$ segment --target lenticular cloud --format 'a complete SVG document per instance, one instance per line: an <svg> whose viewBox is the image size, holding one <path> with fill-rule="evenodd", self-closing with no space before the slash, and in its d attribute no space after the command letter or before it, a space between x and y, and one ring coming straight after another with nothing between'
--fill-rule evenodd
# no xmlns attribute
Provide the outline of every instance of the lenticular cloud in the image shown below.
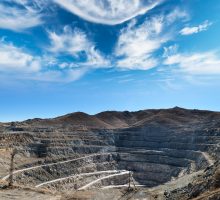
<svg viewBox="0 0 220 200"><path fill-rule="evenodd" d="M112 25L120 24L137 16L143 14L152 9L156 6L162 1L160 0L53 0L57 3L64 8L68 10L74 14L86 20L91 22Z"/></svg>

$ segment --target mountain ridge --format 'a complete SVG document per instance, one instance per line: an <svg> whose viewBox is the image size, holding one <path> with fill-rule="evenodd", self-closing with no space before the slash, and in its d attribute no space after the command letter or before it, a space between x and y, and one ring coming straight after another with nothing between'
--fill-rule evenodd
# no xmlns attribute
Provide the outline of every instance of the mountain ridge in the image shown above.
<svg viewBox="0 0 220 200"><path fill-rule="evenodd" d="M200 121L214 121L220 117L220 112L204 110L190 109L186 109L178 107L166 109L150 109L135 111L106 111L102 112L92 115L82 112L77 112L71 113L53 118L42 119L40 118L29 119L21 122L15 122L18 124L25 124L48 125L54 126L58 125L67 126L80 126L84 127L88 129L117 129L142 126L146 124L152 123L169 125L170 124L178 126L183 123L189 123L187 124L196 123L200 123Z"/></svg>

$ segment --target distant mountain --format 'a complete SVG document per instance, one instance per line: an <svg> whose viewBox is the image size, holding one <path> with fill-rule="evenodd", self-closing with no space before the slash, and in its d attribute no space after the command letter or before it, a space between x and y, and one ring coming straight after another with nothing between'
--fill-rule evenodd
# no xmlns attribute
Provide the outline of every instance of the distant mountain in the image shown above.
<svg viewBox="0 0 220 200"><path fill-rule="evenodd" d="M88 129L115 129L144 126L148 124L157 124L169 126L169 125L176 126L180 126L184 124L190 125L195 124L193 125L204 123L220 123L220 112L207 111L203 110L192 110L175 107L170 109L156 109L142 110L134 112L124 111L125 112L111 111L107 111L99 113L94 115L90 115L82 112L77 112L54 118L48 119L30 119L21 123L24 123L36 125L65 126L80 126L84 127Z"/></svg>

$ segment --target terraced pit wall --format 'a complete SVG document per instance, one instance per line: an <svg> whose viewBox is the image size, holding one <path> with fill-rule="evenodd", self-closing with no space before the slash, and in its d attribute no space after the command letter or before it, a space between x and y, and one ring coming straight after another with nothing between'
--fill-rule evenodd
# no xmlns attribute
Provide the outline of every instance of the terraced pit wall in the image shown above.
<svg viewBox="0 0 220 200"><path fill-rule="evenodd" d="M87 184L93 180L109 175L109 171L116 170L125 170L132 171L136 184L152 187L162 184L185 174L204 169L213 162L219 155L219 151L220 131L216 129L210 130L192 130L188 129L183 131L182 127L172 128L166 126L162 126L146 125L148 126L113 130L98 130L82 131L84 130L73 131L69 129L38 128L23 128L6 131L0 135L1 148L14 147L20 148L27 155L33 158L33 162L26 164L21 164L17 167L21 169L42 164L47 165L15 174L15 181L20 184L36 186L43 183L54 180L84 173L95 173L93 174L69 178L50 184L43 185L43 187L52 188L58 190L61 188L72 188L77 189ZM95 184L98 187L102 186L127 184L128 180L128 175L122 175L125 177L114 177ZM108 171L100 174L94 174L100 171ZM56 163L48 166L47 163ZM85 156L91 155L90 158ZM73 160L77 158L83 159Z"/></svg>

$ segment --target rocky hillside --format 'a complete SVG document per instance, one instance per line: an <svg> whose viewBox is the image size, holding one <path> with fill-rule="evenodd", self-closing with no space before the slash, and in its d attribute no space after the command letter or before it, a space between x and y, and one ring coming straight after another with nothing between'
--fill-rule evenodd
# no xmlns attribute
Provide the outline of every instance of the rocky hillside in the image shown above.
<svg viewBox="0 0 220 200"><path fill-rule="evenodd" d="M69 114L59 117L51 119L38 119L28 120L21 123L21 124L36 125L41 125L48 126L46 125L76 126L84 126L88 129L115 129L132 127L137 126L144 126L150 123L156 123L168 125L172 126L191 125L199 125L203 124L210 127L216 126L220 126L219 117L220 119L220 112L216 112L197 110L188 110L176 107L172 109L147 110L143 110L135 112L131 112L125 111L124 112L110 111L102 112L95 115L89 115L82 112L78 112Z"/></svg>
<svg viewBox="0 0 220 200"><path fill-rule="evenodd" d="M135 185L143 190L149 190L150 188L159 187L173 181L179 181L178 187L186 190L186 186L191 183L195 173L201 174L205 174L204 170L212 166L219 167L216 163L220 156L220 113L216 112L196 110L188 110L176 107L171 109L145 110L134 112L122 112L110 111L99 113L95 115L89 115L81 112L73 113L51 119L33 119L20 122L0 123L0 175L3 181L7 181L10 158L10 151L15 148L18 150L15 160L16 171L14 173L14 179L17 184L25 186L27 185L36 188L41 188L62 193L71 191L80 192L100 189L105 190L113 189L115 190L128 187L130 176L132 173L132 179ZM165 190L161 189L157 190L151 189L151 191L156 191L165 198L172 199L177 198L176 194L182 194L182 199L187 199L185 194L183 194L172 186L169 190L169 195L163 193ZM109 199L114 199L110 193ZM193 194L190 198L194 198ZM199 182L204 182L203 179Z"/></svg>

